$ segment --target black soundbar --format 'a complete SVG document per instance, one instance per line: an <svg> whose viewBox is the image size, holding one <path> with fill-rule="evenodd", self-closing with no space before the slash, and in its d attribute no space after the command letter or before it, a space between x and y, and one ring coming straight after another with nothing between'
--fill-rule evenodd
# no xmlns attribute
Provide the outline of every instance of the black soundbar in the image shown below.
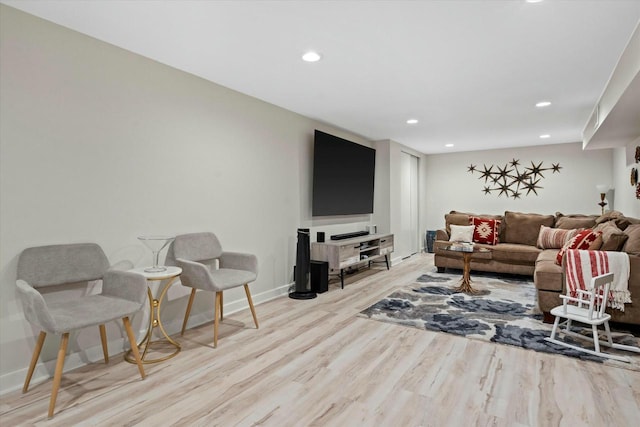
<svg viewBox="0 0 640 427"><path fill-rule="evenodd" d="M369 231L357 231L359 232L354 232L335 235L333 235L329 238L332 240L341 240L355 237L366 236L364 235L369 235Z"/></svg>

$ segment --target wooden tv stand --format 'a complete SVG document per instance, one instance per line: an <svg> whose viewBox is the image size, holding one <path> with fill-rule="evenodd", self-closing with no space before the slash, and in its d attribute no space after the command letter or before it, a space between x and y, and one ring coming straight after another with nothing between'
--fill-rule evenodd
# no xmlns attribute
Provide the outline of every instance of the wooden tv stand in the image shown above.
<svg viewBox="0 0 640 427"><path fill-rule="evenodd" d="M374 234L341 240L335 240L324 242L313 242L311 245L311 260L328 262L330 274L339 274L341 281L341 288L344 288L344 270L348 268L368 263L370 265L371 261L384 257L387 269L389 269L389 259L388 255L394 250L394 238L393 234Z"/></svg>

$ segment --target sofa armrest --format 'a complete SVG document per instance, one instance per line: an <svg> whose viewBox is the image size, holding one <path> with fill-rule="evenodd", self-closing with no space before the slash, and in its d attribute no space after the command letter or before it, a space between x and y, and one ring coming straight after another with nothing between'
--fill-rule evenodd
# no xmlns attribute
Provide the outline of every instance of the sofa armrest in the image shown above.
<svg viewBox="0 0 640 427"><path fill-rule="evenodd" d="M436 232L436 240L445 241L449 241L449 236L445 229L438 229Z"/></svg>

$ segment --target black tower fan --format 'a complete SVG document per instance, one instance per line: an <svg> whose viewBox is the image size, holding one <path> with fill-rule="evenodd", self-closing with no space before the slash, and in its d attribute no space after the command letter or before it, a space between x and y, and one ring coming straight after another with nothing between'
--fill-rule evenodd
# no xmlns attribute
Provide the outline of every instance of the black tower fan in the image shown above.
<svg viewBox="0 0 640 427"><path fill-rule="evenodd" d="M296 268L295 269L295 288L294 292L289 293L289 297L295 299L310 299L318 297L316 293L310 290L310 233L308 228L299 228L297 232Z"/></svg>

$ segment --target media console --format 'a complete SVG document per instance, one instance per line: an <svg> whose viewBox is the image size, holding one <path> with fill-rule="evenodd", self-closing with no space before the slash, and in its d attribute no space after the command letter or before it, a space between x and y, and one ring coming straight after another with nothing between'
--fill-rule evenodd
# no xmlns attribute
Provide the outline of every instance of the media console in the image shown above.
<svg viewBox="0 0 640 427"><path fill-rule="evenodd" d="M368 263L370 265L371 261L380 258L384 257L387 269L389 269L389 260L388 256L394 249L394 234L367 234L367 235L350 238L346 238L342 240L325 242L313 242L311 245L311 260L329 262L329 274L339 274L341 281L341 288L344 288L344 270L348 268Z"/></svg>

